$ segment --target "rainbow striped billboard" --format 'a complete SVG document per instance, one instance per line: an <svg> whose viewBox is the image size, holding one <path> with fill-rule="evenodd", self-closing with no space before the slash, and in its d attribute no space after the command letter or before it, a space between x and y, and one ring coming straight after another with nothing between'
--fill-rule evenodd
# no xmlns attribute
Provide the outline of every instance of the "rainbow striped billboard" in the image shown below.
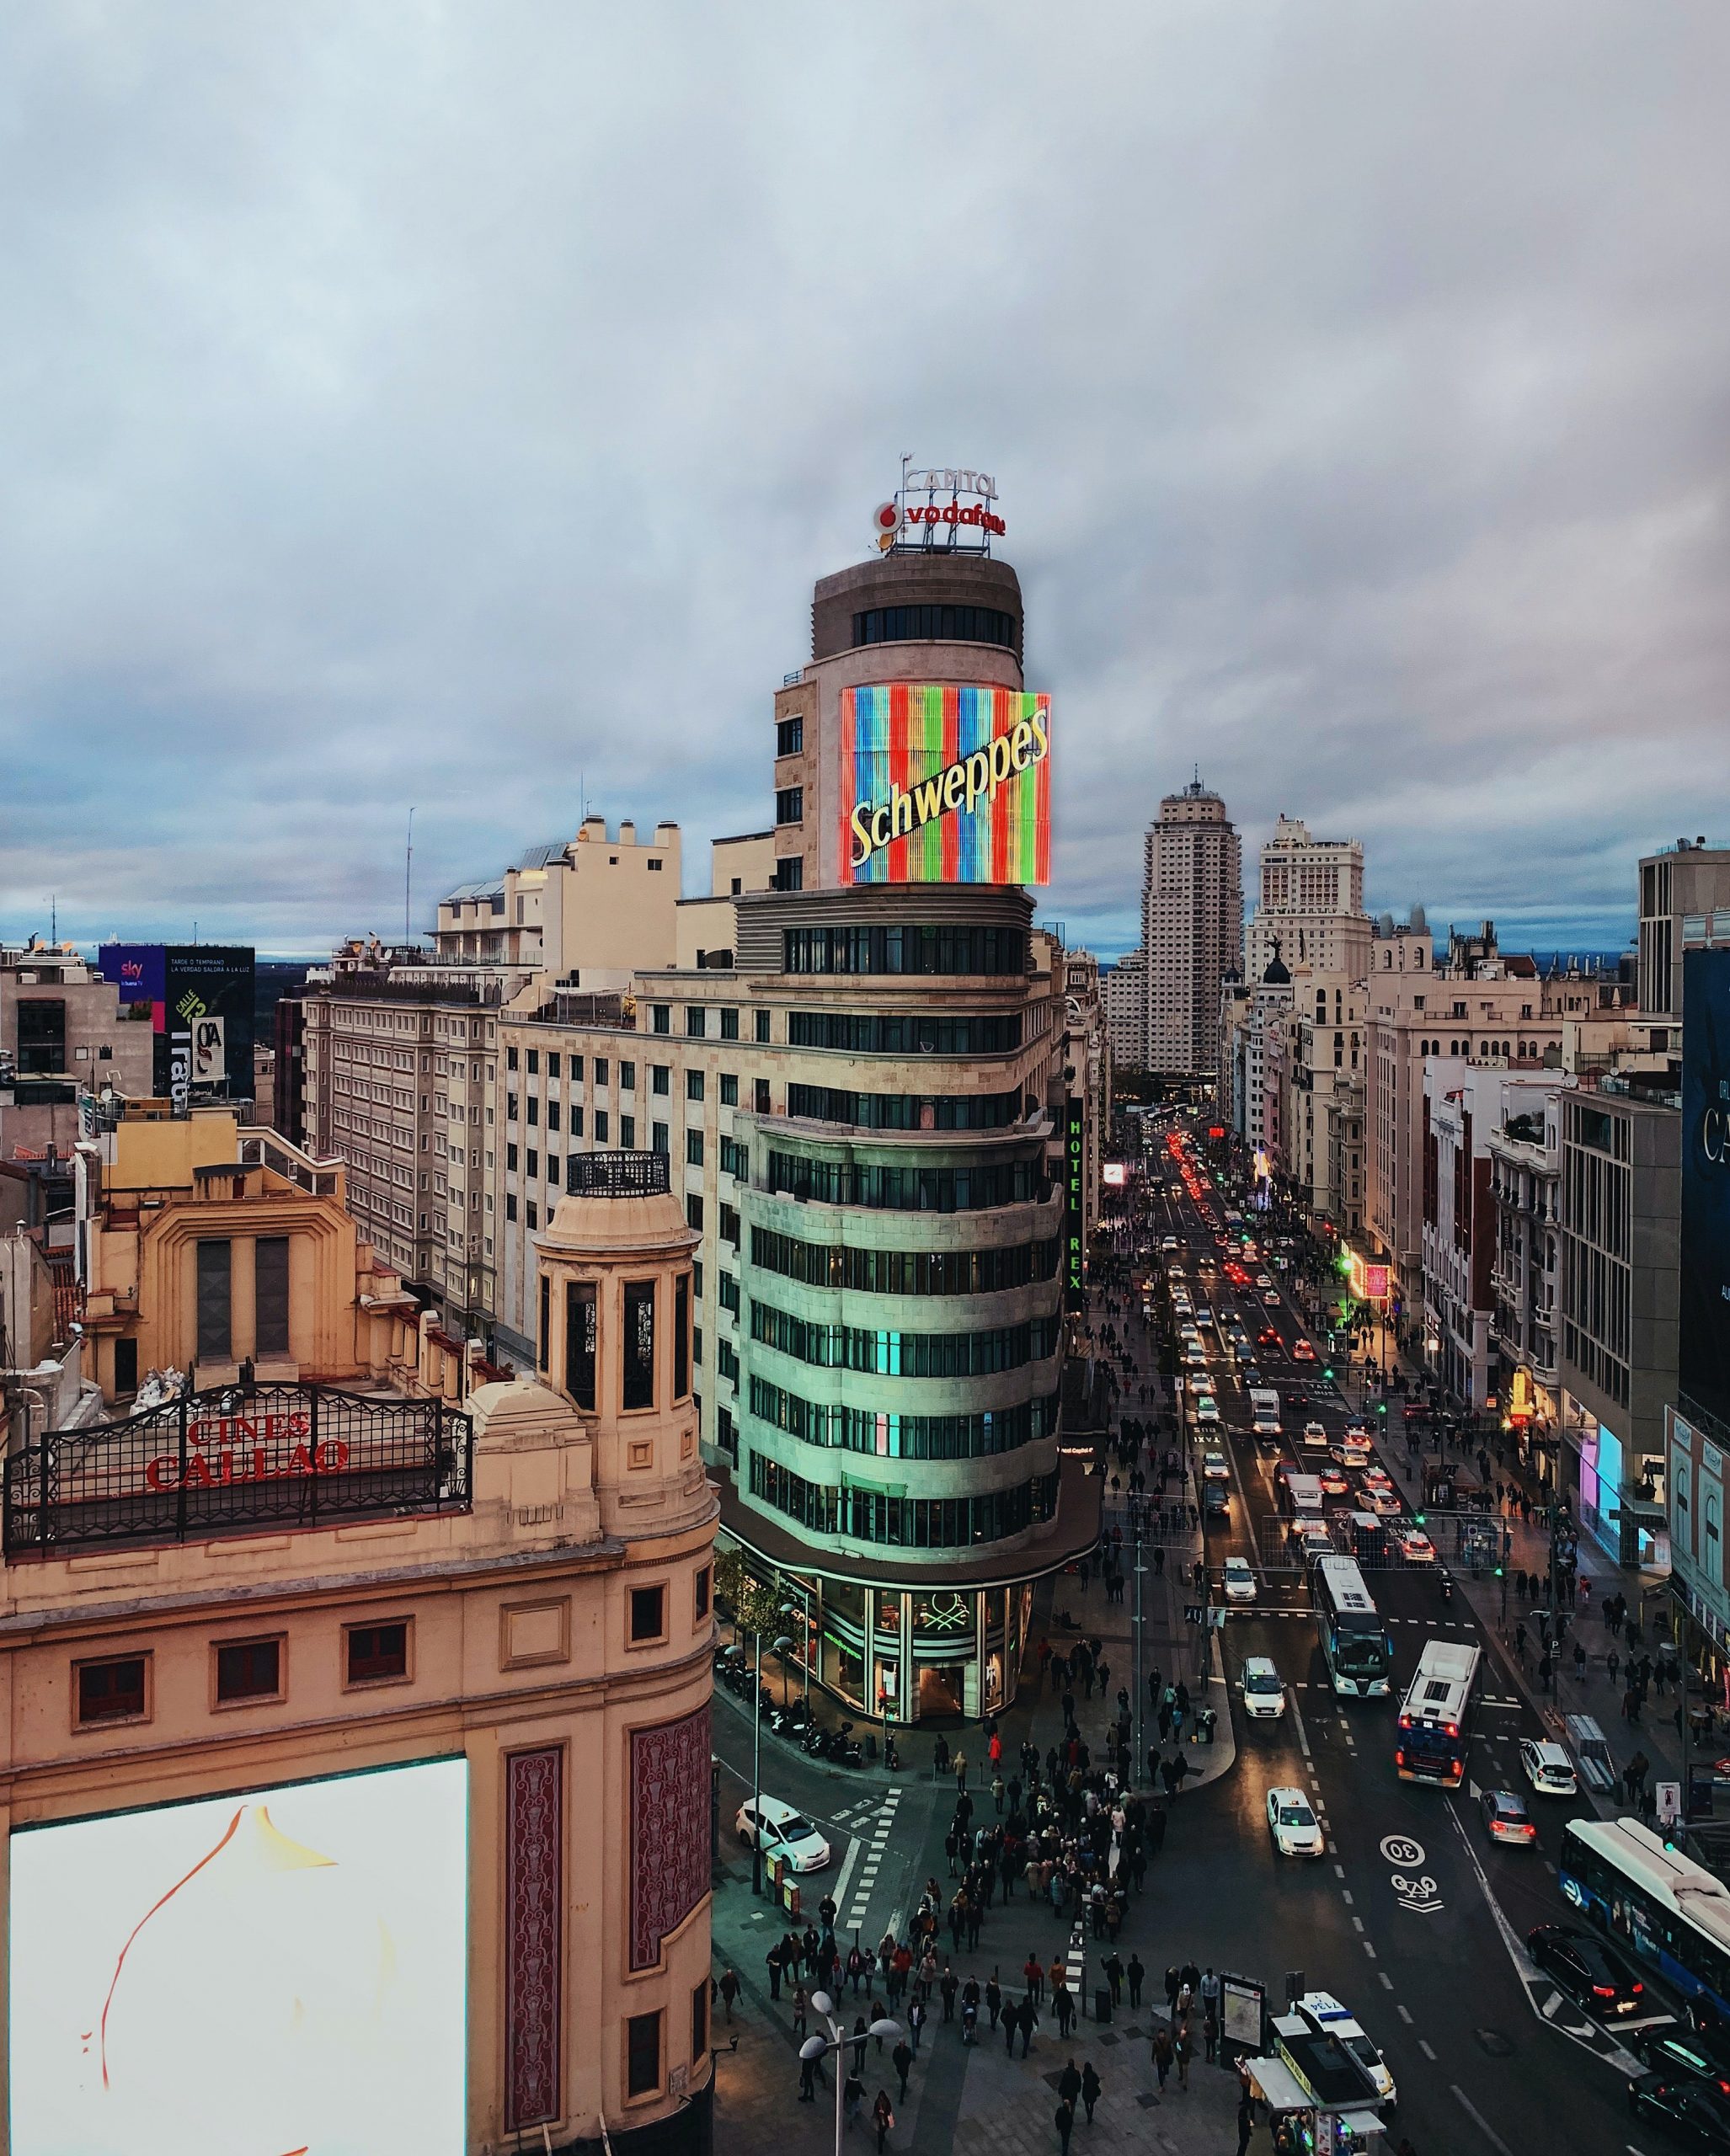
<svg viewBox="0 0 1730 2156"><path fill-rule="evenodd" d="M897 684L845 689L841 703L841 880L843 883L938 882L1041 885L1049 883L1049 697L990 686Z"/></svg>

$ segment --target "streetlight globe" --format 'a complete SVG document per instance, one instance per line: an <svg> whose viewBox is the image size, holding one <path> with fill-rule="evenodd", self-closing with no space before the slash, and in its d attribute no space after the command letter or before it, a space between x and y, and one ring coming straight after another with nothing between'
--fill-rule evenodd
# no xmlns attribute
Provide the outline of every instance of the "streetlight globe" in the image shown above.
<svg viewBox="0 0 1730 2156"><path fill-rule="evenodd" d="M803 2061L813 2061L825 2055L829 2047L824 2038L814 2036L807 2039L800 2047L799 2056Z"/></svg>
<svg viewBox="0 0 1730 2156"><path fill-rule="evenodd" d="M832 2016L835 2011L834 2002L825 1991L819 1990L811 1993L810 2003L814 2010L826 2016Z"/></svg>
<svg viewBox="0 0 1730 2156"><path fill-rule="evenodd" d="M778 1654L784 1653L793 1646L794 1643L791 1636L784 1635L773 1641L772 1651Z"/></svg>
<svg viewBox="0 0 1730 2156"><path fill-rule="evenodd" d="M899 2038L903 2033L902 2025L894 2019L885 2017L871 2023L868 2033L879 2040L893 2036Z"/></svg>

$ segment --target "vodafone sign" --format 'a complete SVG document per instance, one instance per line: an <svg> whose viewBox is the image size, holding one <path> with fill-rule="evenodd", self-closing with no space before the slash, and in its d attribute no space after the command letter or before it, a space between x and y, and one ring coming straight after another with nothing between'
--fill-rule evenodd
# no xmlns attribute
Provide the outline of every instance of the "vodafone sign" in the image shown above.
<svg viewBox="0 0 1730 2156"><path fill-rule="evenodd" d="M917 544L922 550L989 552L990 536L1005 535L1007 525L996 510L996 491L994 476L972 469L951 467L910 469L904 459L902 486L896 497L878 505L873 514L873 527L880 552Z"/></svg>

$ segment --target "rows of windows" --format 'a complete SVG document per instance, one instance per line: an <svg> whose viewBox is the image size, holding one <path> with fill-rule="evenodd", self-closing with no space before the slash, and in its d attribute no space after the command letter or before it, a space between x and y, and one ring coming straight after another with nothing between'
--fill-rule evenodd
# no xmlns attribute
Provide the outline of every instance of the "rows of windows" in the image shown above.
<svg viewBox="0 0 1730 2156"><path fill-rule="evenodd" d="M909 1130L998 1129L1014 1123L1023 1113L1023 1097L1019 1088L1001 1093L956 1096L916 1096L860 1092L847 1089L792 1083L788 1088L787 1114L794 1117L861 1128Z"/></svg>
<svg viewBox="0 0 1730 2156"><path fill-rule="evenodd" d="M854 614L852 639L855 648L887 642L940 641L985 643L1011 650L1016 647L1016 622L1012 613L979 606L924 604L890 606L862 611Z"/></svg>
<svg viewBox="0 0 1730 2156"><path fill-rule="evenodd" d="M817 1243L760 1227L752 1228L751 1261L759 1268L814 1287L874 1294L934 1295L986 1294L1018 1288L1055 1277L1059 1260L1059 1243L1053 1238L994 1248L932 1251L875 1249Z"/></svg>
<svg viewBox="0 0 1730 2156"><path fill-rule="evenodd" d="M1061 1322L1057 1314L1008 1326L952 1333L914 1332L889 1328L864 1328L807 1321L753 1299L751 1309L751 1338L809 1365L892 1376L944 1378L979 1376L1008 1371L1048 1358L1056 1353Z"/></svg>
<svg viewBox="0 0 1730 2156"><path fill-rule="evenodd" d="M1055 1470L1004 1491L957 1498L911 1498L844 1484L840 1488L811 1482L755 1451L750 1455L750 1485L752 1496L809 1529L878 1545L913 1548L955 1548L1000 1540L1055 1516L1059 1477Z"/></svg>
<svg viewBox="0 0 1730 2156"><path fill-rule="evenodd" d="M1055 1433L1059 1423L1060 1396L1057 1392L1009 1407L972 1415L902 1414L811 1401L755 1375L750 1384L750 1408L759 1420L809 1444L883 1457L929 1460L967 1459L1004 1453Z"/></svg>
<svg viewBox="0 0 1730 2156"><path fill-rule="evenodd" d="M151 1686L152 1656L145 1653L74 1663L75 1719L79 1728L151 1720L153 1711ZM286 1642L282 1634L216 1641L211 1646L213 1699L219 1706L280 1700L286 1695ZM347 1625L341 1629L341 1680L347 1688L406 1679L412 1676L409 1620Z"/></svg>
<svg viewBox="0 0 1730 2156"><path fill-rule="evenodd" d="M1019 1203L1042 1202L1049 1196L1051 1186L1041 1158L993 1162L970 1167L937 1167L823 1161L771 1150L767 1166L767 1190L816 1202L878 1209L948 1213L985 1209Z"/></svg>
<svg viewBox="0 0 1730 2156"><path fill-rule="evenodd" d="M1010 1053L1020 1049L1023 1038L1021 1013L944 1014L914 1012L873 1013L819 1010L788 1012L788 1038L790 1045L866 1054L931 1054L957 1056Z"/></svg>
<svg viewBox="0 0 1730 2156"><path fill-rule="evenodd" d="M783 933L783 969L791 974L1022 975L1027 968L1026 932L1018 927L958 924L941 926L845 925L788 928Z"/></svg>

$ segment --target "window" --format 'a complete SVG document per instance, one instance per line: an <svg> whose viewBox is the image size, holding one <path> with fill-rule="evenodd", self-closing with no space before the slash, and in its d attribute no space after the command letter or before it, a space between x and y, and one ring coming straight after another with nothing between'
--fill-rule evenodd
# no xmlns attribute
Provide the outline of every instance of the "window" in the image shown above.
<svg viewBox="0 0 1730 2156"><path fill-rule="evenodd" d="M546 1157L546 1178L548 1182L558 1183L560 1177L560 1164L558 1156L549 1153Z"/></svg>
<svg viewBox="0 0 1730 2156"><path fill-rule="evenodd" d="M77 1726L82 1727L145 1718L147 1712L147 1657L136 1656L108 1661L83 1662L74 1665Z"/></svg>
<svg viewBox="0 0 1730 2156"><path fill-rule="evenodd" d="M593 1120L593 1134L596 1145L606 1145L609 1141L609 1114L606 1110L598 1108L594 1111Z"/></svg>
<svg viewBox="0 0 1730 2156"><path fill-rule="evenodd" d="M560 1102L556 1100L549 1100L547 1104L546 1125L549 1131L557 1132L561 1128Z"/></svg>
<svg viewBox="0 0 1730 2156"><path fill-rule="evenodd" d="M721 1238L737 1248L740 1240L740 1220L737 1210L730 1205L724 1203L719 1207L719 1230Z"/></svg>
<svg viewBox="0 0 1730 2156"><path fill-rule="evenodd" d="M507 1171L515 1172L519 1166L519 1145L515 1142L508 1142L505 1150L506 1158L505 1162Z"/></svg>
<svg viewBox="0 0 1730 2156"><path fill-rule="evenodd" d="M852 640L855 648L888 642L922 641L980 643L1013 650L1016 643L1016 616L1005 611L975 606L928 604L895 606L863 611L854 615Z"/></svg>
<svg viewBox="0 0 1730 2156"><path fill-rule="evenodd" d="M547 1058L547 1069L549 1078L557 1079L561 1076L561 1054L558 1052L548 1052Z"/></svg>
<svg viewBox="0 0 1730 2156"><path fill-rule="evenodd" d="M687 1273L676 1278L673 1347L674 1366L673 1379L673 1396L675 1401L683 1400L689 1390L688 1342L691 1317L691 1279Z"/></svg>
<svg viewBox="0 0 1730 2156"><path fill-rule="evenodd" d="M656 1641L665 1637L665 1585L655 1585L630 1590L630 1639L633 1644Z"/></svg>
<svg viewBox="0 0 1730 2156"><path fill-rule="evenodd" d="M670 1007L664 1005L657 1005L651 1007L651 1027L654 1033L665 1035L670 1032Z"/></svg>
<svg viewBox="0 0 1730 2156"><path fill-rule="evenodd" d="M596 1405L596 1372L598 1336L598 1310L596 1289L593 1283L571 1283L567 1284L565 1317L565 1390L577 1408L593 1413Z"/></svg>
<svg viewBox="0 0 1730 2156"><path fill-rule="evenodd" d="M636 1066L634 1061L622 1059L620 1064L619 1085L621 1091L634 1091L636 1086Z"/></svg>
<svg viewBox="0 0 1730 2156"><path fill-rule="evenodd" d="M776 821L778 827L801 823L803 819L803 787L794 787L777 790L775 796Z"/></svg>
<svg viewBox="0 0 1730 2156"><path fill-rule="evenodd" d="M196 1354L200 1360L228 1361L231 1354L231 1244L227 1239L200 1240L196 1246Z"/></svg>
<svg viewBox="0 0 1730 2156"><path fill-rule="evenodd" d="M539 1209L535 1200L527 1200L526 1205L526 1224L530 1231L537 1230L539 1224Z"/></svg>
<svg viewBox="0 0 1730 2156"><path fill-rule="evenodd" d="M705 1073L700 1069L691 1069L686 1075L686 1097L688 1102L701 1102L705 1099Z"/></svg>
<svg viewBox="0 0 1730 2156"><path fill-rule="evenodd" d="M537 1075L539 1070L539 1051L531 1048L526 1053L526 1068L529 1074Z"/></svg>
<svg viewBox="0 0 1730 2156"><path fill-rule="evenodd" d="M653 1281L627 1282L623 1289L624 1326L622 1406L627 1411L651 1408L654 1403L654 1356L655 1285Z"/></svg>
<svg viewBox="0 0 1730 2156"><path fill-rule="evenodd" d="M255 1241L254 1316L256 1354L259 1356L286 1356L290 1352L289 1284L290 1239L286 1236L260 1237Z"/></svg>
<svg viewBox="0 0 1730 2156"><path fill-rule="evenodd" d="M740 1036L740 1014L735 1007L727 1006L719 1011L720 1037L723 1040L738 1041Z"/></svg>
<svg viewBox="0 0 1730 2156"><path fill-rule="evenodd" d="M754 1012L754 1035L757 1043L766 1044L771 1040L771 1013L766 1010L759 1010Z"/></svg>
<svg viewBox="0 0 1730 2156"><path fill-rule="evenodd" d="M670 1097L670 1067L659 1065L651 1065L651 1091L655 1096Z"/></svg>
<svg viewBox="0 0 1730 2156"><path fill-rule="evenodd" d="M694 1618L700 1624L710 1615L712 1571L709 1566L699 1567L694 1577Z"/></svg>
<svg viewBox="0 0 1730 2156"><path fill-rule="evenodd" d="M538 1298L538 1367L543 1373L550 1369L551 1342L550 1325L551 1308L551 1278L544 1272L540 1275Z"/></svg>
<svg viewBox="0 0 1730 2156"><path fill-rule="evenodd" d="M505 1053L505 1066L508 1071L516 1071L519 1068L519 1050L515 1044L507 1044Z"/></svg>
<svg viewBox="0 0 1730 2156"><path fill-rule="evenodd" d="M776 755L779 757L802 754L804 744L804 723L803 714L777 722Z"/></svg>
<svg viewBox="0 0 1730 2156"><path fill-rule="evenodd" d="M660 2086L660 2057L661 2013L658 2010L627 2018L627 2066L626 2085L627 2099L653 2095Z"/></svg>
<svg viewBox="0 0 1730 2156"><path fill-rule="evenodd" d="M572 1054L569 1059L569 1076L574 1082L582 1083L585 1075L585 1059L580 1054Z"/></svg>
<svg viewBox="0 0 1730 2156"><path fill-rule="evenodd" d="M528 1097L526 1106L526 1121L531 1127L537 1126L539 1121L540 1103L537 1097L532 1095Z"/></svg>
<svg viewBox="0 0 1730 2156"><path fill-rule="evenodd" d="M66 1005L63 999L19 998L17 1011L17 1069L21 1075L46 1075L62 1072L67 1069L66 1038Z"/></svg>
<svg viewBox="0 0 1730 2156"><path fill-rule="evenodd" d="M581 1106L573 1105L569 1109L569 1133L571 1137L579 1137L584 1134L585 1123L585 1110Z"/></svg>
<svg viewBox="0 0 1730 2156"><path fill-rule="evenodd" d="M686 1006L686 1033L689 1038L700 1039L706 1037L706 1026L707 1012L704 1006L699 1005Z"/></svg>
<svg viewBox="0 0 1730 2156"><path fill-rule="evenodd" d="M737 1107L739 1094L737 1074L720 1073L719 1077L719 1095L721 1104L726 1107Z"/></svg>
<svg viewBox="0 0 1730 2156"><path fill-rule="evenodd" d="M691 2063L694 2072L704 2057L708 2047L709 2036L709 1980L706 1978L692 1990L691 2003Z"/></svg>
<svg viewBox="0 0 1730 2156"><path fill-rule="evenodd" d="M651 1150L665 1156L670 1155L670 1128L666 1123L656 1121L651 1125Z"/></svg>
<svg viewBox="0 0 1730 2156"><path fill-rule="evenodd" d="M518 1201L515 1194L507 1193L505 1200L505 1214L507 1221L515 1221L518 1217ZM422 1215L421 1225L424 1230L426 1224L425 1216Z"/></svg>
<svg viewBox="0 0 1730 2156"><path fill-rule="evenodd" d="M659 858L651 858L644 864L649 873L663 872L665 865L664 860Z"/></svg>
<svg viewBox="0 0 1730 2156"><path fill-rule="evenodd" d="M346 1683L350 1686L403 1679L408 1676L408 1625L405 1620L382 1625L355 1625L345 1628Z"/></svg>
<svg viewBox="0 0 1730 2156"><path fill-rule="evenodd" d="M701 1129L688 1129L686 1133L686 1158L687 1165L702 1167L704 1157L704 1137Z"/></svg>
<svg viewBox="0 0 1730 2156"><path fill-rule="evenodd" d="M696 1232L702 1233L703 1219L703 1201L700 1194L688 1193L686 1198L686 1209L688 1225ZM724 1217L727 1209L723 1208Z"/></svg>
<svg viewBox="0 0 1730 2156"><path fill-rule="evenodd" d="M609 1063L607 1059L597 1057L593 1060L593 1083L598 1086L605 1086L609 1081Z"/></svg>
<svg viewBox="0 0 1730 2156"><path fill-rule="evenodd" d="M526 1173L530 1178L538 1178L540 1171L540 1156L537 1150L529 1149L526 1155Z"/></svg>
<svg viewBox="0 0 1730 2156"><path fill-rule="evenodd" d="M634 1117L625 1113L620 1117L620 1133L619 1142L622 1148L627 1150L634 1150L636 1146L636 1125Z"/></svg>
<svg viewBox="0 0 1730 2156"><path fill-rule="evenodd" d="M796 891L803 889L803 857L797 856L788 856L777 860L771 887L775 889Z"/></svg>
<svg viewBox="0 0 1730 2156"><path fill-rule="evenodd" d="M722 1171L741 1181L749 1181L749 1148L744 1144L733 1140L724 1134L720 1139L720 1165Z"/></svg>
<svg viewBox="0 0 1730 2156"><path fill-rule="evenodd" d="M766 1079L759 1077L754 1081L754 1111L760 1115L769 1115L772 1112L770 1081Z"/></svg>
<svg viewBox="0 0 1730 2156"><path fill-rule="evenodd" d="M279 1638L219 1644L216 1651L216 1689L218 1704L272 1699L281 1697L282 1641Z"/></svg>

